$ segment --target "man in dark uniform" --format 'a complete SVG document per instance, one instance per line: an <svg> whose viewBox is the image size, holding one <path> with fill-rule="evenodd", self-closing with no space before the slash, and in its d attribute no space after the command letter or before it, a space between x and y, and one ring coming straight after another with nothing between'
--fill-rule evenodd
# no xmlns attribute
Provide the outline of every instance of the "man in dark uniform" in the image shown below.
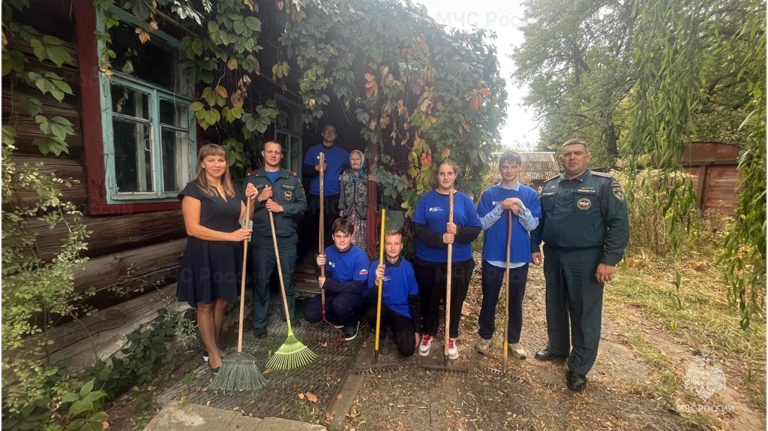
<svg viewBox="0 0 768 431"><path fill-rule="evenodd" d="M298 239L294 217L304 213L308 204L301 183L296 173L281 168L280 164L283 157L281 144L273 141L265 142L263 152L264 166L248 175L245 180L244 189L250 182L256 187L258 194L254 203L255 209L253 218L255 239L251 244L251 253L253 265L252 273L255 277L253 308L253 323L255 335L260 338L267 335L268 314L270 298L270 278L276 266L276 262L270 224L269 212L273 213L279 253L291 321L295 323L295 288L293 277L296 261ZM280 314L284 314L282 306Z"/></svg>
<svg viewBox="0 0 768 431"><path fill-rule="evenodd" d="M542 220L532 235L532 260L536 265L541 265L540 243L544 240L544 270L546 281L546 310L549 341L546 348L536 353L536 360L545 361L568 357L567 385L571 390L580 391L586 387L587 381L586 375L595 362L600 337L603 293L604 283L611 281L617 264L621 261L629 239L628 213L624 194L618 182L610 175L589 170L586 166L591 158L587 143L580 139L571 139L563 144L560 159L565 172L546 181L541 192ZM569 338L569 316L571 334Z"/></svg>

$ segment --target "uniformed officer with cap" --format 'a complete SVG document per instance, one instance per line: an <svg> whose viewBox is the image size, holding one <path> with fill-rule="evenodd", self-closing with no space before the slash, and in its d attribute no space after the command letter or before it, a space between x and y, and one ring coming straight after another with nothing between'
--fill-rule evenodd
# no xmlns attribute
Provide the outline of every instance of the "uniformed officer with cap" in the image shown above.
<svg viewBox="0 0 768 431"><path fill-rule="evenodd" d="M590 170L586 167L591 157L587 143L580 139L571 139L563 144L560 159L565 172L546 181L540 195L542 214L541 222L532 235L532 261L539 266L543 260L538 246L544 241L544 270L546 281L546 310L549 341L546 348L536 353L536 360L545 361L568 357L567 387L578 392L587 386L586 376L596 360L600 335L604 283L611 281L617 264L621 261L629 239L628 213L624 193L619 183L611 175Z"/></svg>
<svg viewBox="0 0 768 431"><path fill-rule="evenodd" d="M270 221L268 211L273 213L279 253L291 321L294 322L295 312L295 285L293 279L293 273L295 269L298 239L294 217L304 213L307 206L307 201L301 182L296 173L280 168L283 156L281 143L270 141L265 143L262 152L264 166L256 171L249 173L244 182L244 190L250 182L256 187L258 194L254 203L253 230L255 237L251 244L252 273L255 277L253 307L253 319L254 333L258 339L267 335L268 314L270 298L270 278L276 266L276 261L271 233ZM284 314L282 306L280 314Z"/></svg>

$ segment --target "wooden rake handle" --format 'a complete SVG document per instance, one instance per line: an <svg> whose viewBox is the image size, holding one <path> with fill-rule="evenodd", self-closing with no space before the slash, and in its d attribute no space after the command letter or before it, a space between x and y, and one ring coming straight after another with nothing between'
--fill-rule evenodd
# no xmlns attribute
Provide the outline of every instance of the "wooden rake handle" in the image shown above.
<svg viewBox="0 0 768 431"><path fill-rule="evenodd" d="M238 352L242 352L244 321L245 292L245 288L247 271L247 260L249 244L249 240L247 238L243 243L244 250L243 255L241 281L241 288L239 318L238 341ZM252 206L252 202L250 198L246 198L247 204L246 203L245 224L245 229L249 229L250 215Z"/></svg>
<svg viewBox="0 0 768 431"><path fill-rule="evenodd" d="M379 350L380 332L381 305L382 299L383 283L383 279L379 279L377 284L378 290L377 314L376 317L375 340L375 358L377 359ZM385 242L386 209L382 209L380 236L380 242L379 265L383 265Z"/></svg>
<svg viewBox="0 0 768 431"><path fill-rule="evenodd" d="M449 355L450 324L451 318L450 314L451 296L452 263L453 253L453 244L448 244L447 251L446 289L445 312L445 325L444 348L444 355L447 359ZM454 192L452 189L449 193L449 223L453 223L454 215Z"/></svg>
<svg viewBox="0 0 768 431"><path fill-rule="evenodd" d="M324 171L325 161L324 152L319 154L320 171L319 176L319 193L320 199L319 206L320 204L319 223L319 240L318 244L319 250L319 254L323 254L325 241L324 234L325 234L324 217ZM323 311L323 320L325 317L325 288L321 287L321 303ZM325 277L325 265L321 265L320 272L321 277Z"/></svg>
<svg viewBox="0 0 768 431"><path fill-rule="evenodd" d="M504 332L503 354L504 366L506 367L508 356L508 338L509 332L508 330L510 298L510 272L511 250L513 223L514 218L511 210L508 210L508 230L505 273L505 309Z"/></svg>
<svg viewBox="0 0 768 431"><path fill-rule="evenodd" d="M288 306L287 298L280 259L275 227L274 220L274 216L272 212L268 211L270 219L271 233L272 237L277 269L280 285L284 309L288 331L292 333L291 318Z"/></svg>

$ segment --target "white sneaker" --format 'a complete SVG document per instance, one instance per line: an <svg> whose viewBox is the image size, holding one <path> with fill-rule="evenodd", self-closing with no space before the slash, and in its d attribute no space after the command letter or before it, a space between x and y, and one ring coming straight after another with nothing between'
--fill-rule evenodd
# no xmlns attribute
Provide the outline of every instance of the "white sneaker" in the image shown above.
<svg viewBox="0 0 768 431"><path fill-rule="evenodd" d="M424 335L421 342L419 346L419 355L425 357L429 355L432 343L432 336L428 335Z"/></svg>
<svg viewBox="0 0 768 431"><path fill-rule="evenodd" d="M511 350L512 356L513 356L518 359L526 359L527 355L526 351L520 343L511 343L513 344L509 344L510 352Z"/></svg>
<svg viewBox="0 0 768 431"><path fill-rule="evenodd" d="M454 360L458 358L459 357L458 348L456 342L456 338L449 338L448 351L449 359Z"/></svg>
<svg viewBox="0 0 768 431"><path fill-rule="evenodd" d="M479 353L484 354L482 355L486 355L490 354L491 340L486 340L481 338L476 344L475 346L475 350Z"/></svg>

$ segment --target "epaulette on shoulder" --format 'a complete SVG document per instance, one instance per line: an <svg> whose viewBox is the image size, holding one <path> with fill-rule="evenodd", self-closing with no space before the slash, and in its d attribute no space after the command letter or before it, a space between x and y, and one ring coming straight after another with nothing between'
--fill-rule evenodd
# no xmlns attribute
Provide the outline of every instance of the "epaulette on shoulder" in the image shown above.
<svg viewBox="0 0 768 431"><path fill-rule="evenodd" d="M545 183L556 179L560 177L561 175L559 174L554 176L550 178L549 178L544 181Z"/></svg>
<svg viewBox="0 0 768 431"><path fill-rule="evenodd" d="M289 170L287 171L290 176L297 177L298 175L297 173Z"/></svg>
<svg viewBox="0 0 768 431"><path fill-rule="evenodd" d="M608 173L600 172L596 171L592 171L592 174L596 176L611 179L615 179L614 176Z"/></svg>
<svg viewBox="0 0 768 431"><path fill-rule="evenodd" d="M248 172L247 171L246 177L252 176L252 175L256 174L257 170L253 170Z"/></svg>

